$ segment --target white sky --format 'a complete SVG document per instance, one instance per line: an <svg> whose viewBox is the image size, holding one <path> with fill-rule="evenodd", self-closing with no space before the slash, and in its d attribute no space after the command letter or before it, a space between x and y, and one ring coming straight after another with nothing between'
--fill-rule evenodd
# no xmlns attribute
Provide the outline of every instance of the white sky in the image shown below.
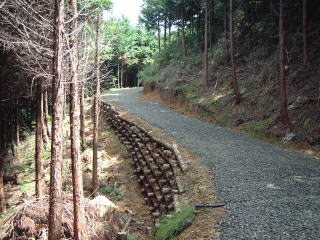
<svg viewBox="0 0 320 240"><path fill-rule="evenodd" d="M129 18L130 22L134 25L136 25L138 22L138 18L140 14L140 8L143 3L143 0L113 0L113 9L111 10L111 16L118 17L124 16ZM109 15L110 17L110 13L106 12L103 14L106 19Z"/></svg>

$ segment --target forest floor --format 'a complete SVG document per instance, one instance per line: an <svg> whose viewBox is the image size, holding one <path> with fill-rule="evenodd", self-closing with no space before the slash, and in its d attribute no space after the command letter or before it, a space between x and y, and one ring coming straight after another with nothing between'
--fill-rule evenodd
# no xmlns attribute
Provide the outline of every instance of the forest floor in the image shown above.
<svg viewBox="0 0 320 240"><path fill-rule="evenodd" d="M128 230L128 240L143 240L152 239L154 228L153 220L150 211L146 205L138 183L133 173L133 168L131 164L131 158L126 150L125 146L121 144L118 138L108 126L102 116L99 129L98 161L99 165L99 195L105 196L116 204L117 209L120 213L122 219L125 223L130 217L131 221ZM24 203L33 199L35 186L34 177L35 172L34 163L34 135L30 135L22 142L18 148L17 158L7 159L12 162L11 172L16 178L16 182L8 182L5 187L8 208L6 213L0 216L0 240L10 227L8 219L15 214ZM198 204L213 204L218 202L217 198L210 187L213 180L210 174L210 168L199 164L199 158L186 149L181 148L182 155L188 160L191 167L188 172L182 177L183 185L186 191L181 197L181 204L192 206ZM222 218L224 211L223 209L204 209L197 212L197 216L191 225L185 231L181 233L178 239L186 240L189 239L214 239L218 234L215 228L216 222ZM86 140L87 144L83 153L83 180L85 197L90 198L92 189L91 187L92 165L92 123L89 116L87 122ZM71 162L69 150L65 150L63 168L64 172L63 190L65 194L72 194L71 170L70 164ZM46 186L46 194L48 194L48 186L50 179L50 145L48 144L43 152L44 170ZM166 138L166 141L174 141L167 137L158 129L150 125L143 121L139 121L142 126L157 133L157 137ZM65 136L67 140L69 129L65 128ZM66 140L65 149L70 145L70 141ZM67 122L64 126L68 127Z"/></svg>

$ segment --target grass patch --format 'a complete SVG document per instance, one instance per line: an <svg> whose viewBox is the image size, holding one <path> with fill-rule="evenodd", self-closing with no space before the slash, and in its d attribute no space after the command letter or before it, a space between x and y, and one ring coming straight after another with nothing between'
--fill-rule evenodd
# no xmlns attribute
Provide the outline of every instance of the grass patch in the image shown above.
<svg viewBox="0 0 320 240"><path fill-rule="evenodd" d="M21 186L20 187L22 191L26 191L30 190L34 188L34 182L28 182L21 184Z"/></svg>
<svg viewBox="0 0 320 240"><path fill-rule="evenodd" d="M102 185L104 186L100 186L99 191L102 194L111 197L113 201L118 201L122 199L124 197L125 193L125 192L122 187L117 188L113 185L108 185L106 186Z"/></svg>
<svg viewBox="0 0 320 240"><path fill-rule="evenodd" d="M161 240L176 239L177 235L184 230L187 226L191 224L191 223L195 217L195 214L193 208L189 206L184 206L170 214L170 217L166 217L160 220L160 224L155 228L154 239L157 240Z"/></svg>
<svg viewBox="0 0 320 240"><path fill-rule="evenodd" d="M271 122L271 120L266 120L264 121L253 121L248 123L244 126L244 130L250 135L257 138L261 138L263 135L264 130L266 129Z"/></svg>
<svg viewBox="0 0 320 240"><path fill-rule="evenodd" d="M128 234L127 240L139 240L139 238L134 235L130 234Z"/></svg>
<svg viewBox="0 0 320 240"><path fill-rule="evenodd" d="M43 151L42 154L42 159L46 160L47 159L51 157L51 150L49 151Z"/></svg>

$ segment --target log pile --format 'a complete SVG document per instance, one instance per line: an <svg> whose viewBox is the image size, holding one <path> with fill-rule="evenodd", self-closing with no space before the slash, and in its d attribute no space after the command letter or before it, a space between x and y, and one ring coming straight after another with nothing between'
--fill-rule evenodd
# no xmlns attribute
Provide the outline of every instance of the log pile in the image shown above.
<svg viewBox="0 0 320 240"><path fill-rule="evenodd" d="M110 127L115 131L121 141L126 147L129 153L132 157L132 163L137 180L141 187L141 191L144 196L145 203L148 205L153 217L155 221L161 216L175 209L178 204L178 194L183 192L178 175L182 172L186 171L186 167L178 150L175 145L171 145L161 140L154 137L144 129L136 124L120 116L120 114L110 105L102 101L101 106L101 111Z"/></svg>

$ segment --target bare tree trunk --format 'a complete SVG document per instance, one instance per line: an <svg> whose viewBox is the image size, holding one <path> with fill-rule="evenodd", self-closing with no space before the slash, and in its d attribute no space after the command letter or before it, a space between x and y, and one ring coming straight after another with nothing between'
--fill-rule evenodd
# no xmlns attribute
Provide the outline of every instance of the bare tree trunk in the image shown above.
<svg viewBox="0 0 320 240"><path fill-rule="evenodd" d="M97 196L98 184L98 135L99 117L100 113L99 109L100 101L100 42L99 44L100 38L100 32L101 18L101 14L97 15L96 34L96 54L95 58L96 70L96 87L94 99L94 118L93 139L93 176L92 180L93 192L93 197Z"/></svg>
<svg viewBox="0 0 320 240"><path fill-rule="evenodd" d="M185 26L184 11L185 11L184 0L182 2L181 12L181 16L182 26L181 25L182 34L181 38L182 44L182 51L184 58L187 54L187 53L185 41Z"/></svg>
<svg viewBox="0 0 320 240"><path fill-rule="evenodd" d="M121 75L120 88L123 88L124 86L124 65L123 60L122 58L121 67Z"/></svg>
<svg viewBox="0 0 320 240"><path fill-rule="evenodd" d="M236 68L234 57L234 53L233 36L233 8L232 10L233 4L233 0L230 0L230 10L229 14L230 18L230 24L229 28L230 34L230 53L232 68L232 85L236 99L236 103L239 104L242 100L242 99L238 85L238 81L237 77Z"/></svg>
<svg viewBox="0 0 320 240"><path fill-rule="evenodd" d="M160 54L161 48L161 33L160 35L161 31L160 26L160 21L158 18L157 23L158 37L158 49Z"/></svg>
<svg viewBox="0 0 320 240"><path fill-rule="evenodd" d="M47 128L47 125L45 124L45 120L43 116L45 115L45 109L44 104L45 106L44 99L44 90L42 82L41 84L41 105L40 107L42 111L41 114L42 133L42 141L46 144L48 144L49 140Z"/></svg>
<svg viewBox="0 0 320 240"><path fill-rule="evenodd" d="M63 103L64 99L63 94L64 94L63 77L63 42L64 20L64 8L65 0L55 0L54 33L54 44L53 49L54 53L53 58L53 69L52 90L53 117L52 124L52 134L50 176L50 197L49 220L49 240L56 240L61 238L62 198L62 191L61 187L62 183L62 171L61 167L62 161L63 127Z"/></svg>
<svg viewBox="0 0 320 240"><path fill-rule="evenodd" d="M85 114L85 90L84 83L82 83L81 86L80 95L81 93L80 100L80 128L81 144L83 149L86 143L85 136L86 123Z"/></svg>
<svg viewBox="0 0 320 240"><path fill-rule="evenodd" d="M303 0L303 46L304 64L304 68L308 69L310 66L309 54L308 49L308 13L308 0Z"/></svg>
<svg viewBox="0 0 320 240"><path fill-rule="evenodd" d="M164 24L164 47L166 50L167 42L167 18L165 15Z"/></svg>
<svg viewBox="0 0 320 240"><path fill-rule="evenodd" d="M289 129L291 130L292 126L289 119L287 107L287 100L286 87L285 70L285 66L286 62L285 57L285 32L283 14L283 0L280 0L280 4L279 25L279 42L279 59L280 79L280 114L281 120L284 126Z"/></svg>
<svg viewBox="0 0 320 240"><path fill-rule="evenodd" d="M46 127L47 132L47 136L50 137L51 137L51 132L49 124L49 120L47 119L49 119L48 104L48 87L45 87L43 100L44 114L44 119Z"/></svg>
<svg viewBox="0 0 320 240"><path fill-rule="evenodd" d="M224 32L225 44L225 48L228 49L228 33L227 24L228 26L227 22L228 24L227 15L227 4L228 4L227 0L224 0Z"/></svg>
<svg viewBox="0 0 320 240"><path fill-rule="evenodd" d="M79 88L77 71L78 63L78 59L77 36L76 34L77 30L77 0L70 0L71 16L73 20L71 23L71 28L70 43L70 64L71 68L70 91L70 116L71 148L72 170L73 193L74 225L74 240L80 240L87 239L87 237L84 224L86 223L83 199L83 192L82 173L81 166L80 131L80 117L79 94Z"/></svg>
<svg viewBox="0 0 320 240"><path fill-rule="evenodd" d="M204 81L204 85L207 90L209 85L208 76L208 0L206 0L205 4L205 54L204 58L205 66Z"/></svg>
<svg viewBox="0 0 320 240"><path fill-rule="evenodd" d="M0 160L0 214L4 213L6 210L6 205L4 189L3 176L4 178L4 153L5 149L4 134L4 129L5 127L3 121L2 122L0 118L0 121Z"/></svg>
<svg viewBox="0 0 320 240"><path fill-rule="evenodd" d="M43 95L42 80L39 80L39 82L37 85L37 109L36 128L35 149L35 189L36 197L40 198L43 194L44 187L43 168L42 158L43 144Z"/></svg>
<svg viewBox="0 0 320 240"><path fill-rule="evenodd" d="M16 114L15 129L15 140L18 147L20 143L20 133L19 135L20 129L20 123L19 108L19 98L17 98L16 103Z"/></svg>
<svg viewBox="0 0 320 240"><path fill-rule="evenodd" d="M170 18L169 20L169 24L168 33L169 37L168 35L169 41L170 44L171 40L171 33L172 23Z"/></svg>

